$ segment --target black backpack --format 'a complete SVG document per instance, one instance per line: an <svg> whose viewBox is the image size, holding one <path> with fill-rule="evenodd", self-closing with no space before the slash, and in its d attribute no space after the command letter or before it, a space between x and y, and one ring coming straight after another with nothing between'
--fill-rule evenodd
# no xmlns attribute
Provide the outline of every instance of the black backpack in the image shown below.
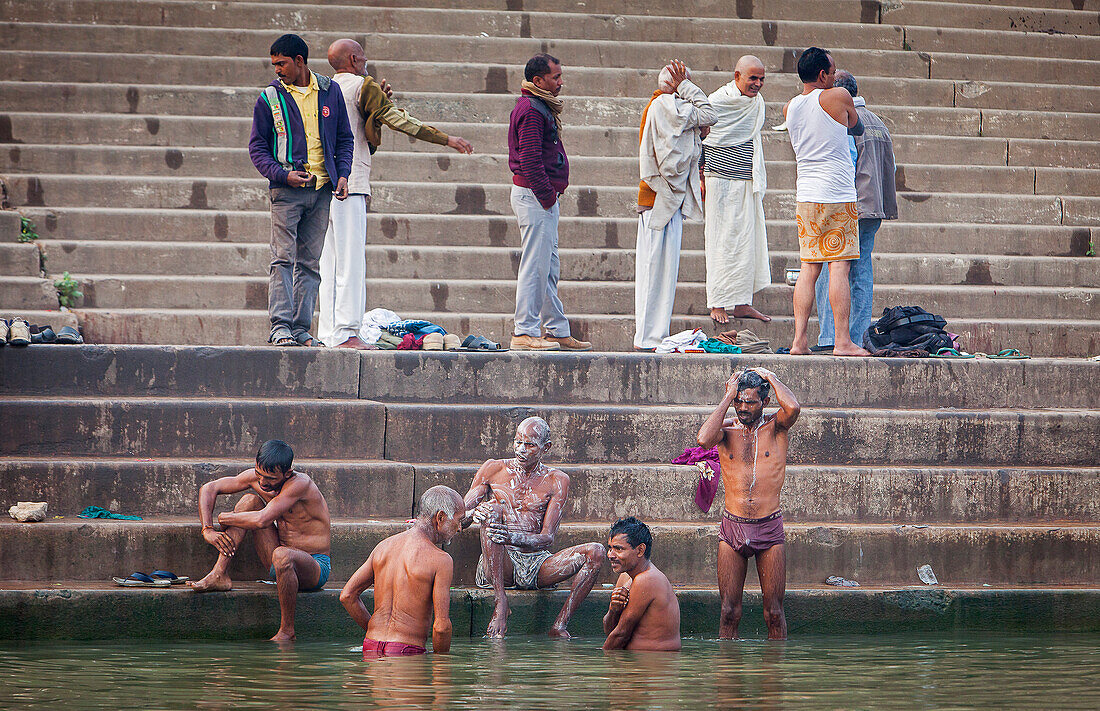
<svg viewBox="0 0 1100 711"><path fill-rule="evenodd" d="M872 352L883 350L904 350L919 349L935 355L941 348L955 347L951 337L946 331L946 320L941 316L932 314L917 306L898 306L884 309L882 317L870 326L864 335L864 347Z"/></svg>

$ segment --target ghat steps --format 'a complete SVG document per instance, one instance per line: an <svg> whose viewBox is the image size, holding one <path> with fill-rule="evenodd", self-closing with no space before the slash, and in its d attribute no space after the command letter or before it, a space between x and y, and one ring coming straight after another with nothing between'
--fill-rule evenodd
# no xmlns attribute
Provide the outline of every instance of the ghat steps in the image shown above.
<svg viewBox="0 0 1100 711"><path fill-rule="evenodd" d="M736 57L751 50L768 64L768 127L778 123L782 102L799 89L793 70L800 48L813 44L832 48L840 66L858 67L862 90L895 134L902 220L884 225L876 246L877 308L905 301L941 311L974 351L1018 346L1038 355L1092 355L1098 348L1097 263L1081 259L1100 231L1100 140L1095 119L1100 30L1091 0L998 3L817 1L693 2L654 7L643 3L464 0L389 0L366 7L330 2L286 3L113 0L3 0L5 81L0 82L0 168L9 203L37 223L49 275L70 271L85 287L78 314L87 339L98 342L252 344L264 341L266 194L243 150L256 88L270 78L265 51L275 31L299 30L314 49L314 69L325 69L321 50L346 28L367 47L371 72L389 78L412 113L474 142L477 155L459 156L388 133L375 164L375 196L368 228L368 290L372 304L437 321L449 329L507 338L518 237L508 203L503 131L523 56L549 50L565 60L573 182L563 201L563 294L577 333L606 349L628 349L631 331L633 197L636 121L652 83L654 57L682 56L708 91L725 80ZM784 133L765 134L770 186L767 202L774 282L757 300L777 320L750 327L779 346L790 338L790 293L781 272L796 260L792 224L793 156ZM52 314L51 285L35 273L29 247L0 248L0 310L18 310L58 324L72 316ZM689 225L673 329L706 325L700 227ZM1041 85L1019 83L1022 76L1047 76Z"/></svg>

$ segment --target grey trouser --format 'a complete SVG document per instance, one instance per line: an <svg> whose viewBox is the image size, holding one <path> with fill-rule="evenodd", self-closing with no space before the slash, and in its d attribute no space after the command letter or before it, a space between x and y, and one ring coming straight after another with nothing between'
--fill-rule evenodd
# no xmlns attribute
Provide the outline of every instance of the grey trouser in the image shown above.
<svg viewBox="0 0 1100 711"><path fill-rule="evenodd" d="M269 271L269 314L273 333L277 327L287 327L295 337L309 331L316 303L320 281L319 261L329 220L329 210L332 193L327 185L318 190L311 187L296 188L286 187L270 188L272 229L271 244L271 261Z"/></svg>
<svg viewBox="0 0 1100 711"><path fill-rule="evenodd" d="M558 243L559 202L546 211L530 189L512 185L511 204L520 228L522 253L518 270L514 334L542 337L543 328L553 337L569 337L570 327L557 292L560 270Z"/></svg>

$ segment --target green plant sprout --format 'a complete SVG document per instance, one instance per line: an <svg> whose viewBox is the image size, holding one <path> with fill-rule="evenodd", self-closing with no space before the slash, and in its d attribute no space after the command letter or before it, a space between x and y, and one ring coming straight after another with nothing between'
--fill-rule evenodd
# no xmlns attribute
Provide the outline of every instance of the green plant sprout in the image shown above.
<svg viewBox="0 0 1100 711"><path fill-rule="evenodd" d="M61 279L55 281L54 285L57 291L59 304L63 307L72 307L78 299L84 295L79 289L80 283L72 278L67 270L63 274Z"/></svg>

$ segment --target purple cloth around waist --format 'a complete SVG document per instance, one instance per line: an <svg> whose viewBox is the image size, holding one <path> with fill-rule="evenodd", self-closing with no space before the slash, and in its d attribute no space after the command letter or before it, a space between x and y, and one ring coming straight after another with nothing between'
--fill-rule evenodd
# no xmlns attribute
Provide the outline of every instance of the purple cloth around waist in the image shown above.
<svg viewBox="0 0 1100 711"><path fill-rule="evenodd" d="M700 476L696 485L695 502L699 509L708 513L713 504L717 491L719 482L720 464L717 448L690 447L685 449L683 454L671 461L675 464L695 464L700 470Z"/></svg>

